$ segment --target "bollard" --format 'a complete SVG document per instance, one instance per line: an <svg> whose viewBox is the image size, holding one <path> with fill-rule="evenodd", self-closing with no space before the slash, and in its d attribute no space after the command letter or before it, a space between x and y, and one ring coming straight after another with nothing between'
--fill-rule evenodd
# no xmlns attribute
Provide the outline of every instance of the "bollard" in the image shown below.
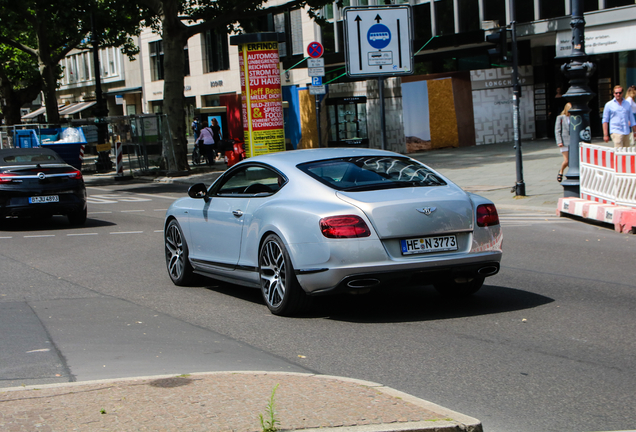
<svg viewBox="0 0 636 432"><path fill-rule="evenodd" d="M116 141L116 166L117 176L123 176L123 159L122 148L122 144L120 141Z"/></svg>

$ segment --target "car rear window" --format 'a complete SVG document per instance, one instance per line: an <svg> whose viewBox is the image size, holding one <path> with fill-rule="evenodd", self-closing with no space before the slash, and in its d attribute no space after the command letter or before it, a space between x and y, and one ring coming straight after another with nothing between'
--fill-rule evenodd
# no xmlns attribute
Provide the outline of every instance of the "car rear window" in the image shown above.
<svg viewBox="0 0 636 432"><path fill-rule="evenodd" d="M46 162L57 161L57 159L54 155L46 154L18 154L16 155L8 155L3 158L4 162L11 163L33 163Z"/></svg>
<svg viewBox="0 0 636 432"><path fill-rule="evenodd" d="M439 186L446 185L445 181L425 166L407 157L368 156L366 157L353 157L323 160L300 164L298 168L312 177L337 190L358 191L376 190L390 188Z"/></svg>

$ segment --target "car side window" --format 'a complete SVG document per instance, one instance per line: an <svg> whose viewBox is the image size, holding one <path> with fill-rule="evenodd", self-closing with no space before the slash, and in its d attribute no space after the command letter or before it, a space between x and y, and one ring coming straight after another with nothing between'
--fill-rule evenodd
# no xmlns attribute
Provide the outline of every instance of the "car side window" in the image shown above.
<svg viewBox="0 0 636 432"><path fill-rule="evenodd" d="M278 191L283 185L285 181L283 177L275 171L266 167L260 166L245 166L232 172L215 193L218 196L243 196L247 195L254 196L268 196Z"/></svg>

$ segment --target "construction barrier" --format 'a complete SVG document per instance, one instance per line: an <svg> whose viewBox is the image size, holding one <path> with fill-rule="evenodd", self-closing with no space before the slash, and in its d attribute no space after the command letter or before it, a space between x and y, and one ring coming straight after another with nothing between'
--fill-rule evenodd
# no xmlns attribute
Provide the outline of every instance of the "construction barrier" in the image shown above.
<svg viewBox="0 0 636 432"><path fill-rule="evenodd" d="M624 148L613 148L590 144L580 143L580 193L582 199L593 201L604 204L628 206L636 209L636 148L632 147Z"/></svg>
<svg viewBox="0 0 636 432"><path fill-rule="evenodd" d="M584 143L580 143L580 198L560 198L556 214L565 213L601 222L613 224L616 231L624 233L636 232L636 148L632 147L624 148L614 148Z"/></svg>

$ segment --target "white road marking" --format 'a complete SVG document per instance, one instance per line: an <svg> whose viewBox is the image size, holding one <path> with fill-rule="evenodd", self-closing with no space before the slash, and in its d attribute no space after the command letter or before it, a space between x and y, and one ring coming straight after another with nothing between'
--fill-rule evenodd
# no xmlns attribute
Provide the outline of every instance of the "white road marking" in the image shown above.
<svg viewBox="0 0 636 432"><path fill-rule="evenodd" d="M36 238L51 237L55 237L55 235L30 235L28 236L22 236L25 238Z"/></svg>
<svg viewBox="0 0 636 432"><path fill-rule="evenodd" d="M39 349L28 351L25 353L29 353L44 352L49 352L50 350L49 348L45 348L43 349Z"/></svg>
<svg viewBox="0 0 636 432"><path fill-rule="evenodd" d="M109 233L115 235L122 234L132 234L143 233L143 231L130 231L126 232L111 232Z"/></svg>
<svg viewBox="0 0 636 432"><path fill-rule="evenodd" d="M143 212L146 210L123 210L120 212L125 213L139 212Z"/></svg>
<svg viewBox="0 0 636 432"><path fill-rule="evenodd" d="M76 233L72 234L67 234L67 236L87 236L98 235L98 233Z"/></svg>
<svg viewBox="0 0 636 432"><path fill-rule="evenodd" d="M111 214L114 212L110 211L101 211L99 212L88 212L88 215L101 214Z"/></svg>
<svg viewBox="0 0 636 432"><path fill-rule="evenodd" d="M6 236L8 237L0 237L0 239L9 239L14 238L10 236Z"/></svg>

